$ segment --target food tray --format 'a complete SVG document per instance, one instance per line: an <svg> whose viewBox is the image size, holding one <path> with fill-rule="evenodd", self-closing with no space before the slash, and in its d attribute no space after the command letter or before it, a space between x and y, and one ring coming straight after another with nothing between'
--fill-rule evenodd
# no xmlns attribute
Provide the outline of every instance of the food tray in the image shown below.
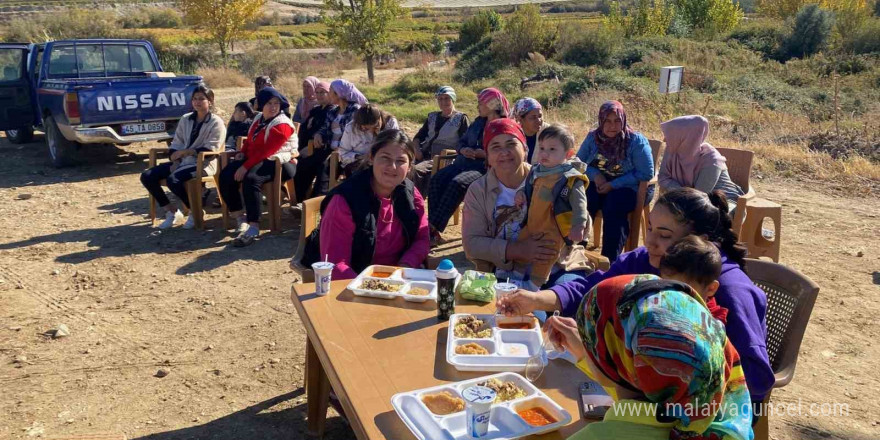
<svg viewBox="0 0 880 440"><path fill-rule="evenodd" d="M539 353L543 342L543 335L538 320L532 316L516 317L507 317L490 314L455 314L450 317L448 332L446 356L448 363L460 371L511 371L520 372L524 371L529 358ZM455 338L454 329L460 318L471 315L482 320L492 328L492 336L488 338ZM456 347L470 343L475 343L489 350L489 355L469 355L459 354L455 352ZM527 330L502 329L497 325L512 324L531 323L531 328Z"/></svg>
<svg viewBox="0 0 880 440"><path fill-rule="evenodd" d="M400 268L392 266L370 265L350 282L347 288L352 291L355 295L378 298L391 299L401 297L408 301L414 302L437 301L437 286L434 271L423 269ZM396 292L389 292L370 290L359 288L365 279L372 278L374 274L381 272L392 274L384 279L390 282L403 284L401 290ZM413 287L419 287L430 291L427 296L412 295L407 292Z"/></svg>
<svg viewBox="0 0 880 440"><path fill-rule="evenodd" d="M495 377L503 382L512 381L525 391L526 396L518 399L493 404L488 433L480 439L493 440L511 439L554 431L571 422L571 416L567 411L520 375L515 373L501 373L478 378L394 395L391 400L392 406L406 425L419 440L444 440L473 439L467 431L466 410L442 416L433 414L421 400L422 395L446 391L459 399L463 390L478 383ZM535 407L541 407L557 421L543 426L533 426L526 423L516 412Z"/></svg>

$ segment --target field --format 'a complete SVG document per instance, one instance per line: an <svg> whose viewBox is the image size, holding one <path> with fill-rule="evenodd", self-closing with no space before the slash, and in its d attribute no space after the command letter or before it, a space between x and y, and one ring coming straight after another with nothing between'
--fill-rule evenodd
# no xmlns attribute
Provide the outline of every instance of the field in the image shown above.
<svg viewBox="0 0 880 440"><path fill-rule="evenodd" d="M157 232L149 227L146 196L137 179L144 166L147 145L92 152L83 167L58 171L48 165L41 135L33 143L16 147L0 137L0 200L0 230L7 231L0 240L0 382L5 395L0 404L0 438L19 439L96 432L123 432L130 438L161 440L200 438L225 439L257 438L274 439L305 438L305 395L301 387L305 334L289 299L289 289L296 276L287 267L298 237L298 216L284 212L282 233L268 234L248 249L232 248L230 235L220 229L218 212L209 211L208 230ZM869 301L877 292L880 241L876 233L880 224L880 201L876 196L858 197L821 182L770 177L754 179L758 194L784 204L782 261L816 280L822 289L805 338L793 383L773 393L774 402L795 405L834 403L848 405L847 417L784 415L771 421L771 437L776 440L865 440L877 438L880 406L872 396L880 392L880 383L873 372L880 354L877 301ZM342 419L331 412L326 439L351 439L352 433ZM248 88L216 90L223 109L253 92ZM400 73L380 71L381 84L367 94L386 93ZM42 334L60 324L67 324L72 336L54 340ZM459 246L448 251L459 266L466 264ZM364 71L348 71L346 77L360 79ZM166 378L153 377L160 368L170 372Z"/></svg>

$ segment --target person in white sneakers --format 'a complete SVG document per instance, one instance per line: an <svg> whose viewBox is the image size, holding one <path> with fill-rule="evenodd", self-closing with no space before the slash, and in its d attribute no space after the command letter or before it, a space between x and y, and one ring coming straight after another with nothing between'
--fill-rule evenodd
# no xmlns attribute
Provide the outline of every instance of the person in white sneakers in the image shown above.
<svg viewBox="0 0 880 440"><path fill-rule="evenodd" d="M165 219L157 228L167 229L183 221L183 215L176 204L171 202L159 183L164 179L169 189L186 207L190 209L186 183L196 177L197 159L199 152L212 151L223 151L226 128L222 119L214 113L214 92L202 82L194 90L191 100L194 111L183 116L178 123L174 137L170 145L170 161L148 169L141 174L140 180L165 213ZM206 176L214 175L218 168L216 158L211 158L204 163L203 172ZM183 226L186 230L195 227L195 217L191 211Z"/></svg>
<svg viewBox="0 0 880 440"><path fill-rule="evenodd" d="M239 247L250 245L259 234L259 220L262 209L262 185L275 177L275 157L280 158L282 163L282 180L293 178L295 171L295 159L298 155L298 139L292 122L284 112L290 105L286 97L271 86L261 90L257 96L258 107L262 108L262 112L256 116L240 151L235 157L220 173L219 190L232 216L238 219L237 236L234 241L234 246Z"/></svg>

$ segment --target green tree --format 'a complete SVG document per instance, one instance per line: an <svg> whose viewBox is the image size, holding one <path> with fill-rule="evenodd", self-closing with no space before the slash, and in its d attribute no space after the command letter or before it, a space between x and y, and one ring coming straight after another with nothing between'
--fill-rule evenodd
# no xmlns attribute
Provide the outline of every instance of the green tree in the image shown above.
<svg viewBox="0 0 880 440"><path fill-rule="evenodd" d="M795 18L794 28L786 43L787 52L790 57L798 57L803 58L819 52L826 48L830 39L835 18L831 12L820 8L818 4L811 4L801 8Z"/></svg>
<svg viewBox="0 0 880 440"><path fill-rule="evenodd" d="M516 64L523 60L527 59L530 52L540 53L546 57L552 56L557 36L557 31L556 27L541 17L539 7L535 4L527 4L519 7L508 19L504 29L492 43L492 50L509 61Z"/></svg>
<svg viewBox="0 0 880 440"><path fill-rule="evenodd" d="M675 15L675 11L671 3L664 0L638 0L635 9L624 13L619 2L612 2L609 13L604 22L606 26L617 32L621 32L628 37L641 36L661 36L666 35Z"/></svg>
<svg viewBox="0 0 880 440"><path fill-rule="evenodd" d="M709 35L715 35L728 32L734 29L742 19L744 14L738 5L731 0L675 0L675 11L687 22L691 29L698 30Z"/></svg>
<svg viewBox="0 0 880 440"><path fill-rule="evenodd" d="M346 2L339 0L324 0L325 9L322 13L323 22L329 27L328 36L331 42L338 48L351 51L362 57L367 65L369 82L374 84L374 58L389 51L388 44L390 33L390 24L397 17L403 15L404 11L400 4L399 0L350 0Z"/></svg>
<svg viewBox="0 0 880 440"><path fill-rule="evenodd" d="M245 1L233 0L178 0L186 21L201 30L205 31L213 42L217 44L221 52L222 57L226 59L234 40L249 32L246 27L255 21L262 15L262 9L267 0L249 0Z"/></svg>
<svg viewBox="0 0 880 440"><path fill-rule="evenodd" d="M458 50L464 50L478 42L485 36L493 32L501 31L503 25L503 20L501 16L493 10L489 9L479 11L474 15L465 20L462 24L459 33Z"/></svg>

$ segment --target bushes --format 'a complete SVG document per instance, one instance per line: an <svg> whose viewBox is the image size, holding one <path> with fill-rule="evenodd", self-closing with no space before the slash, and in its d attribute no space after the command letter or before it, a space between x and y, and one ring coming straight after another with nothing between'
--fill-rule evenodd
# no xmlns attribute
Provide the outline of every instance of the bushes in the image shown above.
<svg viewBox="0 0 880 440"><path fill-rule="evenodd" d="M880 53L880 19L874 19L869 21L856 31L851 34L844 44L845 49L856 54ZM879 0L877 4L880 4Z"/></svg>
<svg viewBox="0 0 880 440"><path fill-rule="evenodd" d="M616 33L623 33L626 37L641 36L662 36L667 34L675 14L671 3L664 0L638 0L635 9L624 14L619 2L612 2L605 24Z"/></svg>
<svg viewBox="0 0 880 440"><path fill-rule="evenodd" d="M788 57L797 57L802 58L816 53L826 48L830 39L834 20L832 13L822 9L816 4L810 4L800 9L797 14L793 31L786 41L785 46Z"/></svg>
<svg viewBox="0 0 880 440"><path fill-rule="evenodd" d="M99 10L73 9L67 11L63 14L51 14L25 19L18 18L11 21L6 37L7 41L36 42L62 39L111 38L116 36L117 23L115 14L109 11Z"/></svg>
<svg viewBox="0 0 880 440"><path fill-rule="evenodd" d="M763 54L765 59L777 59L780 57L783 43L788 37L788 32L777 23L764 22L739 27L727 36L726 41L735 41L752 50Z"/></svg>
<svg viewBox="0 0 880 440"><path fill-rule="evenodd" d="M534 4L521 5L509 18L503 31L496 34L491 50L496 53L499 58L516 65L529 58L528 54L533 52L542 54L546 57L553 55L553 50L557 35L557 30L553 24L544 20L540 15L540 8Z"/></svg>
<svg viewBox="0 0 880 440"><path fill-rule="evenodd" d="M215 68L207 67L197 69L196 74L202 76L206 84L213 88L242 87L250 87L253 83L250 79L237 70L226 67L219 67Z"/></svg>
<svg viewBox="0 0 880 440"><path fill-rule="evenodd" d="M490 77L503 67L504 63L492 52L491 47L493 44L493 36L489 35L463 52L460 58L456 64L456 69L454 77L456 81L468 83L481 79Z"/></svg>
<svg viewBox="0 0 880 440"><path fill-rule="evenodd" d="M707 35L715 35L728 32L736 27L743 18L743 11L731 0L675 0L674 6L677 14L694 30Z"/></svg>
<svg viewBox="0 0 880 440"><path fill-rule="evenodd" d="M561 34L559 47L561 61L565 63L585 67L594 65L609 66L612 62L612 58L621 41L613 33L598 29L585 29L581 27L568 26Z"/></svg>
<svg viewBox="0 0 880 440"><path fill-rule="evenodd" d="M184 24L180 14L177 10L170 8L161 8L151 7L146 9L128 11L119 17L119 23L122 27L127 29L140 28L179 28Z"/></svg>
<svg viewBox="0 0 880 440"><path fill-rule="evenodd" d="M460 29L457 47L459 51L467 49L481 40L490 33L500 31L503 25L503 20L499 14L492 10L480 10L473 16L463 22Z"/></svg>

